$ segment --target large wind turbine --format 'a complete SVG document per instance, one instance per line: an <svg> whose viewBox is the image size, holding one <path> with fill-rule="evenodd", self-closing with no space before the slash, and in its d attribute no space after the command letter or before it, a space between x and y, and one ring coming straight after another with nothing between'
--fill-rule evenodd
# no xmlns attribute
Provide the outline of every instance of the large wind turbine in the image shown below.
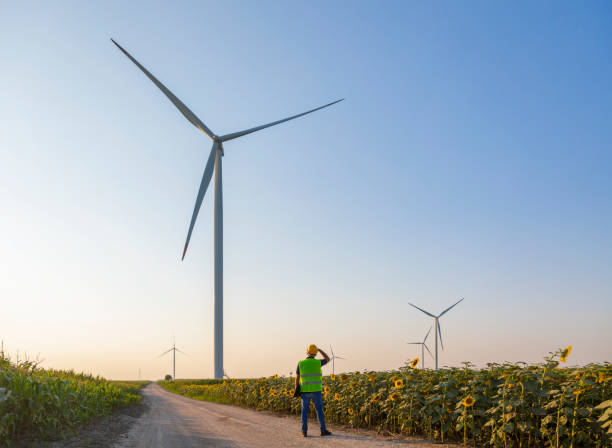
<svg viewBox="0 0 612 448"><path fill-rule="evenodd" d="M173 380L176 380L176 352L178 352L186 355L187 354L178 349L175 345L175 341L173 341L173 347L168 350L164 352L160 355L157 357L159 358L163 356L171 351L173 352ZM139 371L140 373L140 368Z"/></svg>
<svg viewBox="0 0 612 448"><path fill-rule="evenodd" d="M440 344L443 350L441 330L439 322L439 318L441 317L451 309L463 300L464 300L462 297L461 299L438 315L434 315L410 303L409 304L434 319L434 323L433 328L434 326L435 344L435 369L438 370L438 334L440 338Z"/></svg>
<svg viewBox="0 0 612 448"><path fill-rule="evenodd" d="M406 344L417 345L421 345L422 353L421 359L422 363L422 369L424 369L424 351L426 348L428 352L433 359L433 356L430 351L426 344L427 337L428 337L432 328L431 326L422 342L409 342Z"/></svg>
<svg viewBox="0 0 612 448"><path fill-rule="evenodd" d="M215 175L214 218L214 368L214 376L219 379L223 378L223 225L222 196L222 157L224 153L223 143L230 140L294 119L330 106L342 100L342 99L293 116L249 129L220 136L215 134L183 103L124 49L112 39L114 44L160 89L185 117L191 123L209 137L213 142L204 171L192 216L182 257L184 259L198 213L214 171Z"/></svg>
<svg viewBox="0 0 612 448"><path fill-rule="evenodd" d="M345 360L346 359L338 356L337 356L334 354L332 346L330 344L330 349L332 356L331 355L332 365L332 373L335 374L335 359Z"/></svg>

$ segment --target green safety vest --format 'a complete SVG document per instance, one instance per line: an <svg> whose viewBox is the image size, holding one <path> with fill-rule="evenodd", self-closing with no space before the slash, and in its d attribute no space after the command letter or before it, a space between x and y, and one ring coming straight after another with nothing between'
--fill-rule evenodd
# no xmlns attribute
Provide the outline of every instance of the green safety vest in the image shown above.
<svg viewBox="0 0 612 448"><path fill-rule="evenodd" d="M322 390L322 377L321 360L312 358L309 358L299 361L300 383L300 388L302 392L316 392Z"/></svg>

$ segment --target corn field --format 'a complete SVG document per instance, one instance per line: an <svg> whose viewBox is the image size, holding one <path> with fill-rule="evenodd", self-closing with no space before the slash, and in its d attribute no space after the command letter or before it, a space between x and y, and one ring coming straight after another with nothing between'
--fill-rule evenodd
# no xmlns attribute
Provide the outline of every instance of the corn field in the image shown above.
<svg viewBox="0 0 612 448"><path fill-rule="evenodd" d="M114 383L99 377L75 373L71 371L46 370L29 361L14 363L0 353L0 446L10 446L10 441L23 438L30 439L52 439L61 438L74 433L80 425L89 422L97 417L105 415L117 408L141 400L138 391L142 383L132 382L122 382Z"/></svg>
<svg viewBox="0 0 612 448"><path fill-rule="evenodd" d="M542 364L530 365L523 363L489 364L485 369L474 369L466 362L463 368L447 368L436 371L416 369L418 359L395 371L351 373L324 377L323 396L327 421L396 434L425 436L433 440L444 442L462 442L468 445L498 447L611 447L612 425L612 365L608 363L561 369L560 363L567 359L571 347L550 354ZM212 382L166 381L159 382L165 389L196 399L226 403L262 410L299 414L302 401L293 397L294 379L275 376L266 378L217 381Z"/></svg>

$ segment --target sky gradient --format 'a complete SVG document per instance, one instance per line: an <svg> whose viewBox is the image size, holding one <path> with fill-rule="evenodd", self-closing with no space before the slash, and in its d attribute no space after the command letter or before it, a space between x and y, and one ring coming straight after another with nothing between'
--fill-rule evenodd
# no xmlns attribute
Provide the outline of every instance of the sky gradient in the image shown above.
<svg viewBox="0 0 612 448"><path fill-rule="evenodd" d="M440 365L513 361L537 362L550 351L572 344L571 365L612 360L612 90L612 7L609 2L470 3L366 2L181 2L74 2L0 2L0 336L10 354L43 358L45 366L81 370L113 378L158 378L171 371L171 356L156 358L175 341L190 356L177 359L178 378L213 376L212 189L205 198L184 263L179 261L211 140L185 120L156 87L109 41L114 37L219 135L280 119L346 96L346 101L313 114L227 143L224 160L224 288L225 368L231 377L290 373L310 342L333 348L348 361L336 363L337 370L394 369L421 352L405 342L422 339L431 322L407 302L437 314L462 296L466 300L441 319L445 347Z"/></svg>

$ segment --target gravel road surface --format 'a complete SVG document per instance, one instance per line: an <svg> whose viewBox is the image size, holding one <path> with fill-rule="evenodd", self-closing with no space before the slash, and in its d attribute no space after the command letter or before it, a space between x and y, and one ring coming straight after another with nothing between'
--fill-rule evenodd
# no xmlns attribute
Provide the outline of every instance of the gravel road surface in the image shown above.
<svg viewBox="0 0 612 448"><path fill-rule="evenodd" d="M233 406L194 400L165 391L156 384L151 384L143 390L144 399L149 408L135 423L127 434L113 446L117 448L193 448L198 447L230 448L243 447L247 448L328 447L411 447L418 448L451 446L431 443L422 440L392 439L377 437L375 433L340 430L331 426L332 436L320 438L318 424L315 420L308 422L312 435L305 439L301 435L299 418L292 416L278 416Z"/></svg>

